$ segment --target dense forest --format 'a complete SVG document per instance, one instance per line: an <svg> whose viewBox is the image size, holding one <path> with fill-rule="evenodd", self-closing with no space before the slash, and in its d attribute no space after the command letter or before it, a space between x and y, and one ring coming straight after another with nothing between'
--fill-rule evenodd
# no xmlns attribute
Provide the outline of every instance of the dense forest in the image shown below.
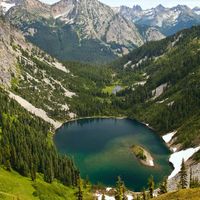
<svg viewBox="0 0 200 200"><path fill-rule="evenodd" d="M14 169L22 175L30 177L34 181L36 177L36 173L44 173L44 180L50 184L54 179L58 179L60 181L65 185L70 186L76 186L79 173L74 164L70 158L66 156L62 156L58 154L52 142L52 134L50 126L40 119L32 116L20 106L12 100L10 100L5 92L1 88L0 93L0 159L0 163L8 170Z"/></svg>
<svg viewBox="0 0 200 200"><path fill-rule="evenodd" d="M184 149L193 146L198 146L200 137L199 131L200 125L199 117L200 115L200 95L199 91L200 85L200 58L199 54L200 40L200 27L193 27L192 29L183 31L173 36L158 42L153 42L148 45L135 50L129 55L113 63L111 67L116 68L118 66L118 77L125 81L129 82L135 77L129 74L145 74L144 85L132 86L117 94L123 96L126 100L120 105L127 109L127 113L131 117L150 124L158 133L163 134L167 133L178 129L176 143L181 144ZM162 92L155 98L155 89L161 87L162 85L166 85ZM131 61L131 64L125 69L124 65ZM199 153L194 157L198 158ZM139 65L134 65L139 62L140 61Z"/></svg>

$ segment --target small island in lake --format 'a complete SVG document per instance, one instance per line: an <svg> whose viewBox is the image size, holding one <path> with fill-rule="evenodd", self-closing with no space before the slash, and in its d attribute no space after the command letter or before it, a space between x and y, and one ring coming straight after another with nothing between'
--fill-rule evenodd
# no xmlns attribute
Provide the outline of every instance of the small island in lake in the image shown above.
<svg viewBox="0 0 200 200"><path fill-rule="evenodd" d="M130 148L131 150L131 151L141 163L147 166L154 167L154 163L152 155L146 150L142 147L138 145L134 145Z"/></svg>

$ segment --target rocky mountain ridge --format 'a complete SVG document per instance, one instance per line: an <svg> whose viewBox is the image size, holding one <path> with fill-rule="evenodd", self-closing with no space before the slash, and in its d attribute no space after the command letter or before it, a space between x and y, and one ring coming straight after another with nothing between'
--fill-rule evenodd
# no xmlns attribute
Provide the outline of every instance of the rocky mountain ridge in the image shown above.
<svg viewBox="0 0 200 200"><path fill-rule="evenodd" d="M10 4L11 7L4 8L4 12L11 22L22 30L28 39L35 44L57 58L64 60L80 60L87 61L89 58L80 57L78 51L84 52L91 48L93 53L95 53L95 61L98 56L97 52L101 53L103 58L101 61L110 60L127 53L132 49L136 47L141 46L144 42L154 40L161 40L164 36L156 28L147 30L144 37L135 25L120 14L115 12L112 8L96 0L62 0L52 5L45 4L37 0L29 0L9 1L9 0L5 3ZM52 37L56 40L54 46L57 46L58 52L53 52L52 47L48 48L50 44L47 34L51 38L52 33L45 34L44 29L49 32L54 32L56 35ZM69 47L65 40L71 36L74 37L69 40L75 40L72 47ZM46 39L48 44L41 44ZM1 1L0 5L4 5L5 1ZM37 41L40 36L43 41ZM47 35L44 39L42 35ZM88 56L91 53L87 53Z"/></svg>
<svg viewBox="0 0 200 200"><path fill-rule="evenodd" d="M182 5L178 5L174 7L170 8L167 8L161 5L159 5L156 7L151 9L143 10L138 4L137 6L133 6L133 8L125 7L127 6L122 6L118 9L120 14L124 16L128 20L140 25L145 25L150 26L157 27L159 31L165 35L170 35L176 33L176 32L186 28L190 28L191 26L200 24L200 15L199 8L197 7L193 9L189 8L188 6Z"/></svg>
<svg viewBox="0 0 200 200"><path fill-rule="evenodd" d="M67 102L77 94L66 88L70 87L62 83L61 77L65 77L69 85L69 79L73 80L73 75L69 70L54 58L44 52L37 47L27 42L21 31L16 29L8 23L4 22L0 18L0 84L8 93L10 98L16 101L29 112L41 118L45 121L51 124L57 129L61 124L58 120L51 116L51 112L58 109L68 119L75 117L75 113L70 112L70 106ZM56 96L58 91L62 97L56 100ZM37 96L39 101L33 100L32 95ZM43 96L46 90L48 90L48 95ZM60 76L53 76L56 74L60 74ZM47 103L41 103L45 101Z"/></svg>

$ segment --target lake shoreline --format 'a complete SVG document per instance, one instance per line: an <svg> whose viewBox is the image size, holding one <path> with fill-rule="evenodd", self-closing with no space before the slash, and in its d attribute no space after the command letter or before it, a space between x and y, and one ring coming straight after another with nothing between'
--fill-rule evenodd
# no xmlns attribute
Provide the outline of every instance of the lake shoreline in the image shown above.
<svg viewBox="0 0 200 200"><path fill-rule="evenodd" d="M67 120L63 122L61 126L56 129L55 132L59 129L64 125L70 122L79 121L77 120L92 119L99 119L97 118L102 119L127 119L134 120L126 116L89 116L87 117L79 117Z"/></svg>
<svg viewBox="0 0 200 200"><path fill-rule="evenodd" d="M148 126L144 125L140 122L137 120L131 118L124 115L120 115L115 116L101 116L75 117L74 119L70 119L65 122L61 128L55 133L59 133L58 134L55 138L59 138L59 134L63 132L62 137L56 141L58 141L62 144L59 145L64 148L65 144L68 148L71 148L71 144L73 144L68 140L72 139L72 141L80 141L80 143L76 144L77 148L76 149L72 151L78 152L83 146L81 142L84 141L90 141L89 139L85 139L87 138L87 134L84 134L80 137L77 137L80 139L73 139L76 138L74 132L70 133L70 127L73 127L73 129L71 130L76 130L77 132L77 128L75 128L74 127L78 127L82 131L80 132L84 133L84 131L83 126L85 122L87 127L88 125L90 129L85 129L92 133L91 134L96 134L98 130L97 130L93 127L93 123L101 124L99 126L99 127L101 131L101 135L105 133L105 137L101 136L102 137L107 139L112 136L109 136L109 130L111 131L111 135L115 133L115 130L113 133L112 129L117 123L115 123L115 119L119 121L119 128L122 128L124 125L124 128L120 130L117 127L116 132L118 137L119 132L122 138L120 141L120 145L121 145L125 148L123 160L127 155L127 160L129 159L130 160L126 163L130 162L133 166L130 170L130 164L126 169L126 164L124 169L128 171L132 177L132 169L133 171L135 166L139 167L139 169L142 169L140 173L143 173L142 170L148 170L148 168L152 168L153 170L157 170L159 165L160 159L156 164L155 166L154 159L158 157L153 156L152 154L150 159L148 159L149 157L147 156L145 157L148 164L144 163L142 163L139 159L135 159L133 153L131 157L131 155L129 150L128 150L137 140L133 138L130 139L132 140L122 139L127 136L125 135L127 134L129 138L131 134L136 134L136 138L141 136L140 131L140 129L142 134L144 128L145 132L143 133L147 135L144 137L153 137L153 139L156 135L157 137L156 141L160 144L164 144L160 146L167 146L160 140L159 139L159 134L155 133L149 134L152 132L151 131ZM65 128L68 129L68 138L65 143L64 141L64 134ZM91 150L91 148L97 147L102 140L100 139L101 140L97 141L97 145L92 144L92 146L88 149ZM151 153L151 148L147 146L143 146L144 149ZM78 163L82 166L83 165L83 173L89 173L84 171L85 169L83 164ZM169 171L167 174L171 172L170 168L166 167L165 168L166 170L169 169ZM110 184L108 180L108 185L113 186L112 180ZM169 155L168 147L166 151L167 156ZM119 152L120 157L123 153L123 151L119 151ZM116 162L119 158L118 155L114 161ZM104 122L105 124L105 131L102 131L104 126ZM136 126L137 128L132 129L132 126ZM95 162L94 163L100 160L96 158ZM136 164L132 164L133 159ZM97 138L93 135L92 139ZM66 145L67 143L68 141L70 145ZM128 185L129 183L129 179L127 179ZM107 127L108 124L112 124L111 125ZM94 183L96 181L95 177L94 179ZM165 166L169 166L167 164L167 162ZM108 133L104 132L107 130ZM130 127L130 132L127 128L129 129ZM111 161L113 157L111 156ZM79 158L77 162L81 161L79 160ZM151 162L152 160L151 165L150 164L150 160ZM105 119L105 123L104 121L103 119ZM141 145L140 143L137 145ZM71 151L71 149L67 151ZM158 172L152 171L156 173ZM104 141L103 146L105 143ZM143 165L144 167L140 166ZM126 124L127 122L128 126ZM93 152L95 152L94 149ZM101 158L104 159L104 157ZM123 146L125 145L126 147Z"/></svg>

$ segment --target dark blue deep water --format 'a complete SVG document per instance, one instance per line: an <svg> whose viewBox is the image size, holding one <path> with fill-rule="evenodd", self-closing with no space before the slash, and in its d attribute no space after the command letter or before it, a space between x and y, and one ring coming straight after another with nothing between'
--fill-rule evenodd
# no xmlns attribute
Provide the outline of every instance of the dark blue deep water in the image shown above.
<svg viewBox="0 0 200 200"><path fill-rule="evenodd" d="M88 176L91 182L95 184L99 182L107 186L114 186L116 181L117 176L121 176L127 187L127 188L138 191L147 186L148 176L153 175L157 183L162 180L164 176L168 176L172 170L168 162L170 152L160 137L146 126L136 121L128 119L98 119L84 119L71 122L65 124L59 129L57 131L54 137L54 141L59 152L63 154L72 155L76 165L80 170L82 178ZM141 165L130 151L130 147L134 144L141 145L150 152L154 159L155 167L153 168Z"/></svg>

